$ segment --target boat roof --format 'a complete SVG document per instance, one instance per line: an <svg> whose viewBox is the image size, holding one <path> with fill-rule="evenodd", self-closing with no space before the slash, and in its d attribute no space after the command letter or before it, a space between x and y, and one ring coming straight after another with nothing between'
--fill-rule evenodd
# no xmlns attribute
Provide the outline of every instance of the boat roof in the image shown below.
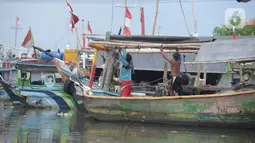
<svg viewBox="0 0 255 143"><path fill-rule="evenodd" d="M132 36L116 35L108 35L110 36L106 36L107 41L120 41L133 42L131 43L138 42L145 42L154 43L171 44L189 43L196 43L211 42L216 40L216 38L207 36L196 37L194 36L146 36L136 35ZM90 39L94 41L104 41L104 39L93 37L87 37Z"/></svg>
<svg viewBox="0 0 255 143"><path fill-rule="evenodd" d="M200 49L194 61L192 62L185 62L185 64L197 64L204 63L208 64L221 63L226 63L247 62L251 62L255 61L255 38L250 38L246 39L228 40L225 40L217 42L205 43L201 44Z"/></svg>
<svg viewBox="0 0 255 143"><path fill-rule="evenodd" d="M53 63L48 63L32 62L17 62L15 66L16 68L24 71L33 72L39 72L37 71L44 72L49 72L47 73L54 72L58 72L55 64Z"/></svg>

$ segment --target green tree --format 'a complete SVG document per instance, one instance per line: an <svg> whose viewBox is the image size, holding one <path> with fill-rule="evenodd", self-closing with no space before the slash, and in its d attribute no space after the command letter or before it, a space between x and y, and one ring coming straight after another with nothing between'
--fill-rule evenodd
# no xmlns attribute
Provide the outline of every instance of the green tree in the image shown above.
<svg viewBox="0 0 255 143"><path fill-rule="evenodd" d="M247 25L242 28L238 29L235 29L235 35L240 36L255 36L255 22L254 20L253 24ZM213 31L213 35L216 36L231 36L232 34L232 29L228 28L224 25L220 25L222 26L216 26Z"/></svg>

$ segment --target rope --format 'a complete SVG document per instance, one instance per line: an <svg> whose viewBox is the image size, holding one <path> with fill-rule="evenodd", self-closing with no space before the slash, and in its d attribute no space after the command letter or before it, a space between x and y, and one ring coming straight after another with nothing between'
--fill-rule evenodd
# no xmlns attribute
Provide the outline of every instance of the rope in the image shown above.
<svg viewBox="0 0 255 143"><path fill-rule="evenodd" d="M188 34L191 35L190 32L186 19L186 17L183 9L181 0L179 0L180 5L184 19L186 25L187 31L188 29Z"/></svg>

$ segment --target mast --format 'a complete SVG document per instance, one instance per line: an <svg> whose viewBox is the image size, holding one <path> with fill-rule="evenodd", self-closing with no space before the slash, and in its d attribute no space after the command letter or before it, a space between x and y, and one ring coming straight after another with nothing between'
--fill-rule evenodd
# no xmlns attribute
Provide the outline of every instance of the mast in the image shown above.
<svg viewBox="0 0 255 143"><path fill-rule="evenodd" d="M19 23L19 18L17 15L16 20L16 22L14 27L10 27L10 28L15 30L15 36L14 40L15 39L14 45L16 48L17 44L17 38L18 30L23 28L19 27L18 21Z"/></svg>
<svg viewBox="0 0 255 143"><path fill-rule="evenodd" d="M85 45L86 41L85 43L86 37L85 39L85 34L84 25L85 27L84 23L84 19L82 19L82 48L83 48L87 47Z"/></svg>
<svg viewBox="0 0 255 143"><path fill-rule="evenodd" d="M152 35L154 35L156 27L156 23L158 14L159 0L157 0L156 3L156 10L154 19L154 23L152 33Z"/></svg>
<svg viewBox="0 0 255 143"><path fill-rule="evenodd" d="M111 21L110 30L110 34L112 31L113 22L114 16L114 6L115 0L112 0L112 10Z"/></svg>
<svg viewBox="0 0 255 143"><path fill-rule="evenodd" d="M18 21L18 17L16 17L15 32L15 47L16 49L17 37L17 31Z"/></svg>

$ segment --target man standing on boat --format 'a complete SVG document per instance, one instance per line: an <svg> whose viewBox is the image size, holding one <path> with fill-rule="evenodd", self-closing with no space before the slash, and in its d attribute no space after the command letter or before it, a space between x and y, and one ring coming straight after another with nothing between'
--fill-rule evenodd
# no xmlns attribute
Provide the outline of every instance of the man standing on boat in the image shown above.
<svg viewBox="0 0 255 143"><path fill-rule="evenodd" d="M170 80L171 85L170 90L171 95L175 96L182 95L182 84L181 86L182 79L180 74L181 60L181 56L179 52L178 48L177 48L175 53L173 53L173 60L172 58L168 58L166 55L166 52L165 54L162 48L161 50L163 58L167 60L171 65L171 76Z"/></svg>
<svg viewBox="0 0 255 143"><path fill-rule="evenodd" d="M118 50L117 58L118 56L119 60L122 64L121 71L120 69L120 74L119 78L121 82L121 97L127 97L131 96L132 86L132 79L131 81L133 67L132 58L133 57L129 54L127 52L125 49L118 49L117 52Z"/></svg>

